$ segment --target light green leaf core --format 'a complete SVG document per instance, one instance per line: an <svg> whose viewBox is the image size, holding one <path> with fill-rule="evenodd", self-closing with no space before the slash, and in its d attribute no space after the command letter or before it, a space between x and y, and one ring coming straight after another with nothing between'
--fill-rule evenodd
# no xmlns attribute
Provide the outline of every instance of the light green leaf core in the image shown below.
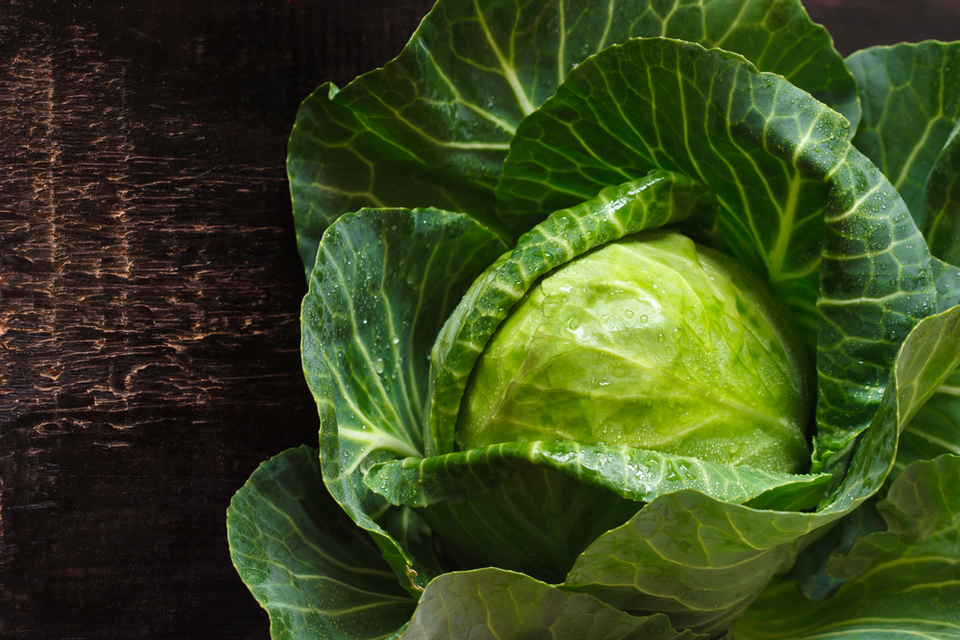
<svg viewBox="0 0 960 640"><path fill-rule="evenodd" d="M478 360L460 413L456 438L461 451L501 442L561 441L645 448L727 465L745 465L764 470L796 473L808 465L809 451L805 433L809 416L808 378L799 341L760 282L753 278L732 279L726 259L697 249L692 241L678 234L645 234L606 244L568 263L543 278L512 310Z"/></svg>

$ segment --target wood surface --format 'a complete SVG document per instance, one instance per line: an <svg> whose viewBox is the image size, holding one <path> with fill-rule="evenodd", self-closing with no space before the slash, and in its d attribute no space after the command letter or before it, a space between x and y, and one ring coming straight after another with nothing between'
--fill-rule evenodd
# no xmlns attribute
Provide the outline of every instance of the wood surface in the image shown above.
<svg viewBox="0 0 960 640"><path fill-rule="evenodd" d="M285 141L299 102L325 79L341 85L397 54L433 0L141 0L137 2L86 0L0 0L0 638L269 638L267 618L234 572L228 555L224 519L229 499L261 461L288 447L316 441L317 419L299 364L299 303L306 287L296 252L284 167ZM888 1L807 0L810 15L829 26L843 54L873 44L930 37L960 39L960 4L954 0Z"/></svg>

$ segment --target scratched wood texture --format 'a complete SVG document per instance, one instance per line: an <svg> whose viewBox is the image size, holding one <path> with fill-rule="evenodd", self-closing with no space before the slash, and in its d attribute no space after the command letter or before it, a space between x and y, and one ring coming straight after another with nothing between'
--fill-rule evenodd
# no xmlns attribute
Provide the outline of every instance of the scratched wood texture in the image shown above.
<svg viewBox="0 0 960 640"><path fill-rule="evenodd" d="M325 79L341 84L397 54L432 0L147 0L107 3L96 0L0 0L0 638L268 638L268 620L232 570L226 544L224 514L230 498L260 461L290 446L315 441L316 413L300 373L298 307L305 288L296 253L284 169L285 138L300 100ZM960 39L960 11L955 0L914 0L905 14L902 1L807 0L812 17L829 25L842 51L905 39Z"/></svg>

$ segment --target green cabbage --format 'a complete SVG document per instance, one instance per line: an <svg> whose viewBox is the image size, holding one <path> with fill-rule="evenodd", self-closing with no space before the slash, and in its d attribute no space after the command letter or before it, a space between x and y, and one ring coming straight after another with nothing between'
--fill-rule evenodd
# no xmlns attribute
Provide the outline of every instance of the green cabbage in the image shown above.
<svg viewBox="0 0 960 640"><path fill-rule="evenodd" d="M398 58L342 88L325 84L303 103L290 138L288 166L300 251L311 286L302 306L302 365L321 417L319 448L293 448L265 462L233 499L226 522L237 571L270 615L273 638L674 638L955 637L960 625L960 305L960 144L960 43L929 42L872 48L842 60L825 31L794 0L529 0L439 0Z"/></svg>
<svg viewBox="0 0 960 640"><path fill-rule="evenodd" d="M727 465L745 465L767 471L798 473L809 467L809 449L805 432L809 416L806 365L796 335L763 283L731 265L722 255L696 248L690 239L677 233L629 237L603 245L547 274L513 307L478 359L461 405L455 439L460 451L503 442L560 441L645 448Z"/></svg>

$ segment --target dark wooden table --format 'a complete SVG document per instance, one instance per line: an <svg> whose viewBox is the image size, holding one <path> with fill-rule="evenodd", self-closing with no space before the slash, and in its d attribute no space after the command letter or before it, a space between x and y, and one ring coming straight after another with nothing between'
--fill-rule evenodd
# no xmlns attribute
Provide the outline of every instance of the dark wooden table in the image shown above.
<svg viewBox="0 0 960 640"><path fill-rule="evenodd" d="M296 253L284 168L285 140L299 102L324 79L341 84L397 54L433 0L120 0L0 0L0 638L268 638L268 620L232 570L223 521L230 498L260 461L288 447L315 440L318 418L300 372L298 307L306 287ZM807 0L811 15L831 28L843 53L872 44L930 37L960 39L960 3L949 0L900 1Z"/></svg>

